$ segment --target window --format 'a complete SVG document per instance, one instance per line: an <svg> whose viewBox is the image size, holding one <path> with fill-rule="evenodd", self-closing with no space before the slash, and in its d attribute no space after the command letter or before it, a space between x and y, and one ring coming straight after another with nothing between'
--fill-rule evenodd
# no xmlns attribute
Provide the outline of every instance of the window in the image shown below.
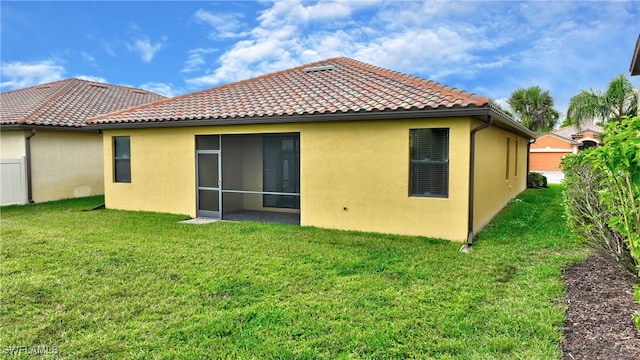
<svg viewBox="0 0 640 360"><path fill-rule="evenodd" d="M506 167L505 180L509 180L510 162L510 139L511 138L507 137L506 146Z"/></svg>
<svg viewBox="0 0 640 360"><path fill-rule="evenodd" d="M518 152L519 140L516 136L515 141L515 158L514 173L514 177L517 177L518 175Z"/></svg>
<svg viewBox="0 0 640 360"><path fill-rule="evenodd" d="M431 129L410 129L410 196L437 197L448 197L449 171L449 129L443 128L435 128Z"/></svg>
<svg viewBox="0 0 640 360"><path fill-rule="evenodd" d="M114 182L129 183L131 182L130 152L130 136L117 136L113 138L114 158Z"/></svg>

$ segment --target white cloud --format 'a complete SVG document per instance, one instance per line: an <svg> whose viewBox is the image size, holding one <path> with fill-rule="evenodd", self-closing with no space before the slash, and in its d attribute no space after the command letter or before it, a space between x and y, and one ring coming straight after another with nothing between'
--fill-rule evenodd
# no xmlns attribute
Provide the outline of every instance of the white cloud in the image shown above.
<svg viewBox="0 0 640 360"><path fill-rule="evenodd" d="M164 41L152 44L148 38L138 38L131 44L127 44L128 50L139 53L142 60L147 63L151 62L154 56L158 51L162 49Z"/></svg>
<svg viewBox="0 0 640 360"><path fill-rule="evenodd" d="M83 59L89 63L95 66L95 59L92 55L85 51L81 51L81 53L80 53Z"/></svg>
<svg viewBox="0 0 640 360"><path fill-rule="evenodd" d="M242 14L223 13L215 14L202 9L200 9L193 15L197 22L203 23L213 28L214 32L210 33L210 38L214 39L223 38L233 38L246 36L248 32L240 30L246 27L244 23L239 20L242 16Z"/></svg>
<svg viewBox="0 0 640 360"><path fill-rule="evenodd" d="M632 9L629 2L607 2L607 7L588 2L391 2L329 1L309 2L295 0L269 3L257 18L259 24L248 31L247 37L236 42L220 55L215 66L203 74L193 71L194 78L186 81L193 86L213 86L336 56L345 56L433 80L498 99L506 99L515 88L537 85L549 90L557 100L558 110L564 112L569 98L583 89L595 86L605 87L608 80L627 69L631 50L612 40L627 32L632 43L637 36L637 10ZM602 82L603 73L613 73Z"/></svg>
<svg viewBox="0 0 640 360"><path fill-rule="evenodd" d="M464 21L449 21L445 14L435 17L431 8L419 3L403 3L328 1L310 4L297 1L275 2L258 17L260 25L250 31L250 38L236 42L232 47L220 56L218 67L204 75L188 80L192 86L210 86L235 81L296 65L331 57L346 56L381 66L412 73L428 73L433 77L444 77L453 73L465 73L470 74L479 69L469 65L476 60L486 67L501 67L506 61L498 59L479 59L475 52L504 45L504 40L489 38L485 28L472 28ZM438 22L424 22L425 17L438 18ZM411 16L414 21L397 21ZM464 13L474 12L466 6Z"/></svg>
<svg viewBox="0 0 640 360"><path fill-rule="evenodd" d="M95 76L85 75L77 75L73 77L83 80L84 80L102 83L108 83L108 81L104 78Z"/></svg>
<svg viewBox="0 0 640 360"><path fill-rule="evenodd" d="M102 40L102 46L104 51L109 55L113 57L116 57L117 55L114 49L113 50L113 45L108 42L104 40Z"/></svg>
<svg viewBox="0 0 640 360"><path fill-rule="evenodd" d="M173 97L184 92L180 89L173 87L173 84L169 83L169 84L157 82L148 82L138 87L152 92L153 92L169 97Z"/></svg>
<svg viewBox="0 0 640 360"><path fill-rule="evenodd" d="M274 3L273 7L262 12L258 19L261 21L261 26L275 28L288 24L303 24L315 21L324 21L348 17L352 12L352 6L357 6L357 2L335 1L323 1L306 7L301 1L295 0L293 1L279 1Z"/></svg>
<svg viewBox="0 0 640 360"><path fill-rule="evenodd" d="M248 78L269 72L280 70L300 64L300 57L304 52L305 58L316 57L302 44L307 40L302 37L301 31L307 22L327 20L348 16L351 12L348 2L335 1L307 6L302 5L299 0L290 2L277 2L259 16L260 25L247 33L251 39L238 41L226 52L219 57L220 67L201 76L186 81L193 86L210 86ZM200 62L200 58L194 56L193 61Z"/></svg>
<svg viewBox="0 0 640 360"><path fill-rule="evenodd" d="M213 53L218 50L214 48L196 48L198 49L193 49L188 52L188 58L185 62L184 66L181 72L193 72L201 70L202 65L206 63L205 59L205 55Z"/></svg>
<svg viewBox="0 0 640 360"><path fill-rule="evenodd" d="M37 62L28 63L17 61L2 63L0 69L3 79L8 79L0 84L1 89L7 88L8 90L19 89L45 83L61 80L66 72L63 66L53 60L44 60Z"/></svg>

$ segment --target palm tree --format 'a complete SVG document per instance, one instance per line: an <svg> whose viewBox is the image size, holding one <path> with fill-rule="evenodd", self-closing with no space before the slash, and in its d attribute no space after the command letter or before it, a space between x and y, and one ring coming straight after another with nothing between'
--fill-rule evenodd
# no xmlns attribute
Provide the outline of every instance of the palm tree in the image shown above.
<svg viewBox="0 0 640 360"><path fill-rule="evenodd" d="M518 120L529 129L538 133L549 131L554 127L559 117L559 112L553 108L554 104L554 100L547 90L543 90L538 86L534 86L527 88L519 88L512 92L511 96L508 101L511 108L518 116Z"/></svg>
<svg viewBox="0 0 640 360"><path fill-rule="evenodd" d="M620 122L625 115L633 116L637 111L637 93L635 92L631 82L622 74L612 80L604 93L600 89L583 91L570 99L569 106L565 123L579 126L584 123L597 121L603 123L612 119L616 121Z"/></svg>
<svg viewBox="0 0 640 360"><path fill-rule="evenodd" d="M497 101L492 98L490 98L488 99L491 104L492 105L498 109L503 112L507 115L511 117L513 117L513 114L508 110L501 106Z"/></svg>

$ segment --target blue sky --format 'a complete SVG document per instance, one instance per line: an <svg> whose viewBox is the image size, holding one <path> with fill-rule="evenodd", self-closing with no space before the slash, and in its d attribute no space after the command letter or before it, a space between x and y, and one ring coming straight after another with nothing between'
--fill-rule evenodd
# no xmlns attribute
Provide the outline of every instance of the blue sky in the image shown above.
<svg viewBox="0 0 640 360"><path fill-rule="evenodd" d="M629 67L635 43L640 33L640 1L583 2L567 1L501 1L362 1L346 0L308 1L172 1L15 2L3 0L0 4L0 59L1 65L0 88L2 92L71 77L143 88L169 96L176 96L331 57L344 56L435 81L496 99L502 104L516 88L537 85L549 90L556 101L556 108L564 113L570 97L585 89L606 87L609 81L619 74L629 75ZM640 78L631 79L635 86L640 85Z"/></svg>

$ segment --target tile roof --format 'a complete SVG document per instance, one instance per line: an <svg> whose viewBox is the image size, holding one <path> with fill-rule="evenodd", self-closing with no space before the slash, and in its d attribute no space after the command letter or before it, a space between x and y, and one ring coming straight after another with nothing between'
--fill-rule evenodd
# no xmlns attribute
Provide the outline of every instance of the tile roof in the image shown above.
<svg viewBox="0 0 640 360"><path fill-rule="evenodd" d="M557 129L551 131L551 133L569 140L572 140L574 135L580 135L588 131L593 132L597 134L602 134L604 130L603 127L593 124L584 124L579 127L573 125L564 127Z"/></svg>
<svg viewBox="0 0 640 360"><path fill-rule="evenodd" d="M431 81L385 69L347 58L340 57L309 64L206 90L169 99L163 101L105 115L88 120L89 123L110 124L194 120L207 120L277 117L348 113L405 110L420 110L467 107L485 107L490 106L487 98L453 88Z"/></svg>
<svg viewBox="0 0 640 360"><path fill-rule="evenodd" d="M81 127L86 125L85 119L135 106L165 99L166 97L145 90L100 83L72 78L26 88L0 93L0 125L28 125L66 127Z"/></svg>

